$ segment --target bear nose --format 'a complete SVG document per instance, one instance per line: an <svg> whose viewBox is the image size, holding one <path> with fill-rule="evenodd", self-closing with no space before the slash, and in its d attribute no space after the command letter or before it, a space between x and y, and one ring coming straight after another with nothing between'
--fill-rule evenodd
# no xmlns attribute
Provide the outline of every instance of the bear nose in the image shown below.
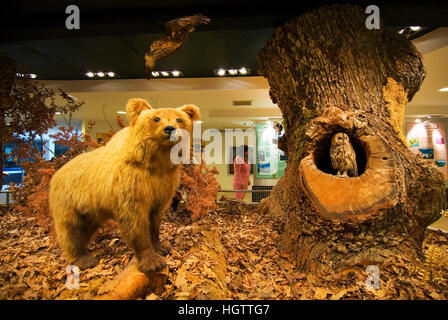
<svg viewBox="0 0 448 320"><path fill-rule="evenodd" d="M164 132L169 135L176 130L176 128L172 126L167 126L164 128Z"/></svg>

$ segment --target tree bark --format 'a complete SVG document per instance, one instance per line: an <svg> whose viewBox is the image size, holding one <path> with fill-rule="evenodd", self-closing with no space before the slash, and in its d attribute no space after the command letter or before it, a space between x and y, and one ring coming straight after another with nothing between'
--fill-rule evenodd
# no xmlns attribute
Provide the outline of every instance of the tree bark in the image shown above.
<svg viewBox="0 0 448 320"><path fill-rule="evenodd" d="M356 264L375 264L397 254L412 259L421 258L421 245L426 227L439 218L444 201L444 177L436 168L409 152L403 131L404 106L418 90L425 76L421 55L407 38L382 27L378 30L368 30L365 25L366 15L363 8L346 4L327 6L311 11L291 20L279 27L258 55L260 71L269 81L271 99L282 111L284 117L285 137L282 145L289 158L286 171L261 209L278 215L284 222L282 246L294 254L302 270L315 271L325 268L336 270ZM331 164L330 149L332 136L340 131L347 134L355 152L359 175L355 177L338 177Z"/></svg>

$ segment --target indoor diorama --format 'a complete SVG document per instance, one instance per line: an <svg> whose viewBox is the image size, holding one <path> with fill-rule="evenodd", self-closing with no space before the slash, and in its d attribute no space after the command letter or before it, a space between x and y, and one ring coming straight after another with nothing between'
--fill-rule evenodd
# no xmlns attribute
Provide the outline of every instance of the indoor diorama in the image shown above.
<svg viewBox="0 0 448 320"><path fill-rule="evenodd" d="M448 122L448 3L402 1L364 2L317 1L305 4L246 0L236 1L38 1L20 0L2 5L0 36L0 159L2 168L0 198L0 300L448 300L447 126Z"/></svg>

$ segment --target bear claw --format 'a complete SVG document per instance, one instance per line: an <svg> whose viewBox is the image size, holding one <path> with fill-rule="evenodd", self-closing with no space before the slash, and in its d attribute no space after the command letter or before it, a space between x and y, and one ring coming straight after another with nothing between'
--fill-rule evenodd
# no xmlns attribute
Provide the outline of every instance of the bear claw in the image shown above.
<svg viewBox="0 0 448 320"><path fill-rule="evenodd" d="M154 254L148 255L143 256L140 260L138 264L138 269L142 272L147 274L150 273L157 272L163 269L166 265L165 258L155 253Z"/></svg>

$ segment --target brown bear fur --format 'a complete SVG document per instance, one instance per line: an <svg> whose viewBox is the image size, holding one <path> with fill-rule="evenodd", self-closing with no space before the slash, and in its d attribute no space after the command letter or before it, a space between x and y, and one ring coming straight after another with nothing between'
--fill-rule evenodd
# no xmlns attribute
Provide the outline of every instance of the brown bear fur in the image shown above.
<svg viewBox="0 0 448 320"><path fill-rule="evenodd" d="M163 130L168 126L184 129L191 133L193 121L200 118L199 108L190 104L177 108L152 109L145 99L130 99L127 105L127 110L130 126L121 130L103 147L77 156L57 171L51 180L49 197L50 211L53 217L59 242L65 252L68 262L84 269L96 265L97 261L88 254L87 245L92 235L104 220L113 219L119 223L122 236L135 253L139 262L139 269L144 272L150 272L163 268L165 261L161 254L167 254L169 250L159 242L159 227L165 209L169 204L179 183L179 166L172 163L170 159L170 148L178 142L170 140L170 135Z"/></svg>

